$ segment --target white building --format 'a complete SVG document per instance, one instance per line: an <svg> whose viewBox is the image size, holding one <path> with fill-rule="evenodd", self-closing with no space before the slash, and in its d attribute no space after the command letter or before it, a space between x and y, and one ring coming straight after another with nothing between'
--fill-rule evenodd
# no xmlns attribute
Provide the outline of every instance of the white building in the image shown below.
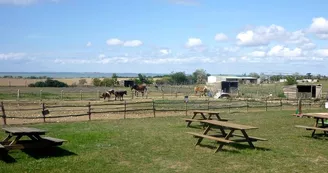
<svg viewBox="0 0 328 173"><path fill-rule="evenodd" d="M232 82L234 81L242 83L247 83L245 84L252 83L260 83L260 79L259 79L255 77L246 77L230 76L208 76L208 82L209 84L214 83L216 83L224 81L228 81Z"/></svg>

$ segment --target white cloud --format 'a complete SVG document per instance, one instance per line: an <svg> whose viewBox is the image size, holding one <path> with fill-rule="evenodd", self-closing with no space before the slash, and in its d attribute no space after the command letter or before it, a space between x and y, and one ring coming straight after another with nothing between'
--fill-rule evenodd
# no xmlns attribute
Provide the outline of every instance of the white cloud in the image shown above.
<svg viewBox="0 0 328 173"><path fill-rule="evenodd" d="M107 55L101 54L97 57L100 59L104 59L106 56Z"/></svg>
<svg viewBox="0 0 328 173"><path fill-rule="evenodd" d="M20 59L26 56L26 53L11 53L3 54L5 53L0 53L0 60L5 60L16 59Z"/></svg>
<svg viewBox="0 0 328 173"><path fill-rule="evenodd" d="M312 23L309 28L309 32L313 33L320 39L328 39L328 20L322 17L317 17L319 18L314 18L312 19Z"/></svg>
<svg viewBox="0 0 328 173"><path fill-rule="evenodd" d="M326 20L326 19L322 17L317 17L319 18L313 18L312 20L312 24L310 26L309 31L314 33L321 34L328 34L328 20Z"/></svg>
<svg viewBox="0 0 328 173"><path fill-rule="evenodd" d="M277 45L273 47L272 46L271 50L268 51L267 55L273 57L298 57L302 55L302 49L298 48L290 49L280 45Z"/></svg>
<svg viewBox="0 0 328 173"><path fill-rule="evenodd" d="M91 47L92 45L91 41L90 43L89 41L86 45L86 47Z"/></svg>
<svg viewBox="0 0 328 173"><path fill-rule="evenodd" d="M249 55L253 57L264 57L266 54L266 52L262 51L254 51L249 54Z"/></svg>
<svg viewBox="0 0 328 173"><path fill-rule="evenodd" d="M219 34L216 34L214 39L217 41L224 41L228 40L228 38L225 34L221 33L217 33Z"/></svg>
<svg viewBox="0 0 328 173"><path fill-rule="evenodd" d="M319 49L315 51L315 53L317 56L324 57L328 57L328 49Z"/></svg>
<svg viewBox="0 0 328 173"><path fill-rule="evenodd" d="M142 45L143 43L139 40L133 40L123 41L117 38L113 38L109 39L106 41L107 45L112 46L122 45L126 47L137 47Z"/></svg>
<svg viewBox="0 0 328 173"><path fill-rule="evenodd" d="M305 32L301 30L297 30L299 31L292 32L287 34L287 36L288 36L286 41L287 43L298 44L303 44L310 43L311 41L310 39L305 36Z"/></svg>
<svg viewBox="0 0 328 173"><path fill-rule="evenodd" d="M203 45L202 41L200 40L202 39L196 38L189 38L185 45L187 48L198 47Z"/></svg>
<svg viewBox="0 0 328 173"><path fill-rule="evenodd" d="M305 43L307 44L303 44L303 45L299 47L305 50L309 50L314 49L316 48L316 44L312 43Z"/></svg>
<svg viewBox="0 0 328 173"><path fill-rule="evenodd" d="M317 37L321 39L328 39L328 34L316 34Z"/></svg>
<svg viewBox="0 0 328 173"><path fill-rule="evenodd" d="M167 55L171 53L171 50L169 49L160 49L159 52L163 55Z"/></svg>
<svg viewBox="0 0 328 173"><path fill-rule="evenodd" d="M283 27L276 25L272 25L268 27L263 26L257 27L256 28L252 30L248 30L244 32L239 33L236 37L237 41L237 44L241 46L259 46L268 45L271 41L283 39L286 35L286 31Z"/></svg>
<svg viewBox="0 0 328 173"><path fill-rule="evenodd" d="M139 40L129 40L131 41L127 41L123 43L123 46L130 47L137 47L142 45L143 43Z"/></svg>
<svg viewBox="0 0 328 173"><path fill-rule="evenodd" d="M224 47L223 50L223 52L236 52L241 48L237 47Z"/></svg>
<svg viewBox="0 0 328 173"><path fill-rule="evenodd" d="M111 38L113 39L109 39L106 41L107 45L111 46L122 45L124 42L116 38Z"/></svg>

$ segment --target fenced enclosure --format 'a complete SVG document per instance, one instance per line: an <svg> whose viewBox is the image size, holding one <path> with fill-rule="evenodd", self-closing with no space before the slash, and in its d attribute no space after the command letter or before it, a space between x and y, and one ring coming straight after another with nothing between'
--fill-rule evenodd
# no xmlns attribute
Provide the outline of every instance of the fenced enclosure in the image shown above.
<svg viewBox="0 0 328 173"><path fill-rule="evenodd" d="M227 113L258 111L283 110L295 110L298 106L298 100L276 99L245 99L201 100L189 100L187 103L182 100L147 100L134 101L104 102L91 102L79 101L75 102L71 101L67 102L23 102L11 101L1 102L1 108L3 124L41 122L66 121L89 120L95 119L112 118L127 119L125 118L167 116L176 115L187 116L191 110L216 110ZM303 111L314 109L323 109L325 101L316 101L308 99L310 100L302 100Z"/></svg>

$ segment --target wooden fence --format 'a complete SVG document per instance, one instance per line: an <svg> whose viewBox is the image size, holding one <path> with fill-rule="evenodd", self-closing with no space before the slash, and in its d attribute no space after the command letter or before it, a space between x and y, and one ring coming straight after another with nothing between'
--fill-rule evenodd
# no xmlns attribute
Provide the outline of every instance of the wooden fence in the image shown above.
<svg viewBox="0 0 328 173"><path fill-rule="evenodd" d="M93 115L98 114L123 113L123 118L125 119L128 112L135 112L150 113L155 118L157 113L174 111L175 112L182 112L188 115L188 111L197 110L225 110L230 113L237 108L239 112L242 111L248 112L250 108L259 111L267 111L271 108L283 110L284 109L296 109L298 106L298 100L269 99L261 100L248 99L238 100L228 99L224 101L202 100L191 100L186 102L179 100L156 100L133 102L124 101L108 103L91 103L93 102L70 104L63 104L59 105L52 103L35 103L38 105L31 108L31 106L21 106L18 108L14 108L1 101L1 108L3 124L6 125L8 119L43 119L43 122L47 122L46 119L57 118L72 117L87 116L89 120L92 120ZM325 101L304 100L301 102L304 109L320 108L324 108ZM69 114L59 115L63 111L69 111ZM28 116L29 111L37 112Z"/></svg>

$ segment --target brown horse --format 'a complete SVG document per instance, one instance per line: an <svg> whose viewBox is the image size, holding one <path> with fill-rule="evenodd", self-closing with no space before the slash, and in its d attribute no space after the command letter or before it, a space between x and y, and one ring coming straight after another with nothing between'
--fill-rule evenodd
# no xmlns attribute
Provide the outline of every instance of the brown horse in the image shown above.
<svg viewBox="0 0 328 173"><path fill-rule="evenodd" d="M202 95L206 96L206 94L208 91L207 87L206 86L202 87L204 86L196 86L195 88L194 86L195 95L197 95L197 93L200 93L200 96L204 96Z"/></svg>
<svg viewBox="0 0 328 173"><path fill-rule="evenodd" d="M131 88L131 92L134 88L135 92L135 96L139 97L138 96L138 92L141 92L142 94L142 96L144 96L144 92L147 92L147 88L146 85L133 85Z"/></svg>
<svg viewBox="0 0 328 173"><path fill-rule="evenodd" d="M115 91L114 93L115 97L115 101L117 97L118 98L121 100L123 100L123 96L126 95L127 95L127 91Z"/></svg>
<svg viewBox="0 0 328 173"><path fill-rule="evenodd" d="M106 92L102 93L102 96L101 94L100 98L104 98L104 101L107 97L108 99L108 101L113 93L114 95L114 90L112 89L110 90L109 90Z"/></svg>

